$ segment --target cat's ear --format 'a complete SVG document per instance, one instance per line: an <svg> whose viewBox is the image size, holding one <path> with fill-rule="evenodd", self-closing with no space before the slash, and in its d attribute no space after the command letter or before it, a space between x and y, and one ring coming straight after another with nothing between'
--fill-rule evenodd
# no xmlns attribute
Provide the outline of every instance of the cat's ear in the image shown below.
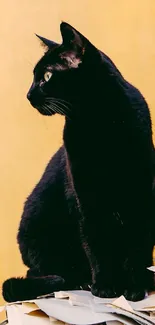
<svg viewBox="0 0 155 325"><path fill-rule="evenodd" d="M35 34L40 40L41 41L41 45L47 49L51 49L59 45L59 44L56 43L52 41L41 36L37 34Z"/></svg>
<svg viewBox="0 0 155 325"><path fill-rule="evenodd" d="M70 25L68 23L62 22L60 26L60 29L63 41L63 45L69 50L72 50L78 52L84 52L86 45L86 44L88 41L85 37L74 28Z"/></svg>

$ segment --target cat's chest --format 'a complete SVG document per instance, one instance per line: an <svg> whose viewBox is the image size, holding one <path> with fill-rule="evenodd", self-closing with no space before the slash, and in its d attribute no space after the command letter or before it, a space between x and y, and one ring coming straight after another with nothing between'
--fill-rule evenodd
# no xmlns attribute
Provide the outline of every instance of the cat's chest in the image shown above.
<svg viewBox="0 0 155 325"><path fill-rule="evenodd" d="M94 187L100 190L101 184L105 184L105 186L112 183L115 179L116 183L119 176L119 182L121 181L120 174L122 175L122 179L124 179L126 161L128 161L128 150L125 141L126 141L125 137L121 137L107 130L107 128L102 128L98 126L98 130L95 123L94 129L92 124L85 127L78 126L80 127L67 126L64 130L64 143L71 172L74 182L79 184L85 188Z"/></svg>

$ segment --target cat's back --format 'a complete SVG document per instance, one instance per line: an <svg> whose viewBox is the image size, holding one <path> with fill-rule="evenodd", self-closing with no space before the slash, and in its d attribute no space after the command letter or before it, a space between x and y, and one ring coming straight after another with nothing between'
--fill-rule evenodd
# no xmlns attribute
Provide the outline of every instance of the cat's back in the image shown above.
<svg viewBox="0 0 155 325"><path fill-rule="evenodd" d="M103 71L106 66L109 73L109 81L111 78L111 91L114 91L114 99L119 105L123 107L123 113L121 109L121 113L125 114L128 118L128 122L131 122L135 128L137 127L141 129L145 134L148 133L152 137L152 133L151 120L150 111L146 100L139 89L124 77L110 58L106 54L101 52ZM119 115L119 110L117 110L117 114ZM113 105L113 99L111 99L112 103Z"/></svg>

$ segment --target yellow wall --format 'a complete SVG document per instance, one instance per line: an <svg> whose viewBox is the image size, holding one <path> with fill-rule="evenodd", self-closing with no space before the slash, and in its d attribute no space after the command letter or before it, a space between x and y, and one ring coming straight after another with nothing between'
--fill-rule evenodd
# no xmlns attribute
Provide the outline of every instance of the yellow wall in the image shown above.
<svg viewBox="0 0 155 325"><path fill-rule="evenodd" d="M28 103L26 99L26 93L31 82L33 66L42 53L39 43L35 37L34 32L60 41L59 24L61 20L65 20L72 24L89 38L99 47L108 53L128 79L139 87L147 99L151 107L153 120L155 120L155 86L155 0L132 0L128 1L120 0L80 0L76 1L64 0L1 0L0 21L0 69L1 73L0 84L0 194L0 212L1 223L0 230L0 282L9 277L24 274L25 270L22 264L16 243L16 234L24 200L36 183L49 159L61 142L61 132L64 120L60 117L46 118L38 114Z"/></svg>

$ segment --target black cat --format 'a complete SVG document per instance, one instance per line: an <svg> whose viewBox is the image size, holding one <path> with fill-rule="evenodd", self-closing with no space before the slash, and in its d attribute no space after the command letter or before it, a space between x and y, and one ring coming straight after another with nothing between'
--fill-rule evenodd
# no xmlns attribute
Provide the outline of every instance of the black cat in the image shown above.
<svg viewBox="0 0 155 325"><path fill-rule="evenodd" d="M122 294L129 300L139 300L144 298L146 292L153 288L153 274L146 269L152 264L152 253L154 242L154 215L153 202L154 152L150 114L147 104L140 92L128 82L124 78L110 59L93 45L73 27L64 22L60 24L63 43L60 45L38 36L47 47L47 50L34 69L34 80L27 96L31 104L41 113L45 115L51 115L58 113L64 115L66 119L63 136L64 144L50 161L42 178L26 202L18 233L18 241L23 261L29 268L26 279L9 279L3 283L3 295L6 301L11 301L35 298L36 296L58 290L78 288L90 284L92 293L102 297L116 297Z"/></svg>

